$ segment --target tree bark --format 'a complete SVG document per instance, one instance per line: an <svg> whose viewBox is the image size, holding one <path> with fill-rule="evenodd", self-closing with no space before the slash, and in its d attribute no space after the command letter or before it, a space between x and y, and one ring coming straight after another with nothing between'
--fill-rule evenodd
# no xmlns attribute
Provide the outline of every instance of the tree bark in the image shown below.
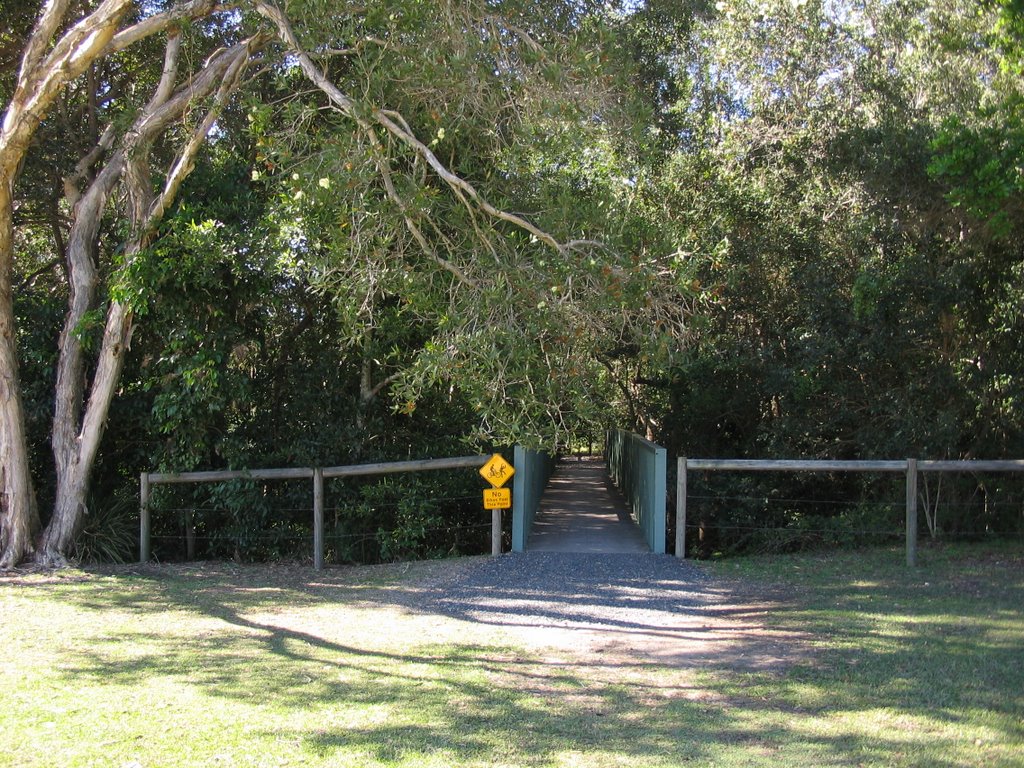
<svg viewBox="0 0 1024 768"><path fill-rule="evenodd" d="M187 19L207 17L216 8L216 0L185 0L123 29L118 29L126 12L135 5L131 0L103 0L90 12L68 25L67 17L72 4L69 0L47 0L41 7L39 17L25 45L15 86L0 123L0 314L0 464L3 468L0 504L0 568L15 565L32 552L32 538L40 523L31 479L18 365L12 288L14 257L13 228L13 189L34 134L66 86L85 72L94 62Z"/></svg>
<svg viewBox="0 0 1024 768"><path fill-rule="evenodd" d="M119 384L134 325L134 309L115 301L109 308L97 366L89 391L89 399L83 410L85 361L78 330L82 319L96 304L95 238L106 202L121 177L127 189L133 236L123 251L124 262L131 263L150 243L156 229L192 167L193 162L219 112L240 81L242 71L264 38L253 38L219 51L209 59L204 69L175 91L180 43L178 35L171 35L167 42L163 74L152 98L125 137L124 144L111 158L75 207L75 220L69 244L69 268L72 274L72 292L60 348L53 440L57 474L56 498L52 517L44 533L36 559L47 566L64 566L84 518L90 480L111 404ZM191 106L215 93L213 105L193 131L167 173L163 189L154 194L150 164L151 150L157 138Z"/></svg>
<svg viewBox="0 0 1024 768"><path fill-rule="evenodd" d="M88 313L96 307L98 276L96 267L99 229L105 207L117 184L123 164L121 153L117 153L109 161L74 207L72 225L66 250L67 270L69 277L69 292L68 309L60 339L55 391L55 415L51 442L57 467L68 466L74 453L84 388L84 351L80 336L82 324Z"/></svg>
<svg viewBox="0 0 1024 768"><path fill-rule="evenodd" d="M111 403L120 379L133 328L133 312L115 301L109 309L100 357L81 431L75 442L77 449L70 454L68 463L58 469L57 495L52 517L44 533L36 560L41 564L51 566L63 566L74 542L86 511L86 502L92 470Z"/></svg>
<svg viewBox="0 0 1024 768"><path fill-rule="evenodd" d="M57 486L54 514L47 529L39 558L47 564L55 565L64 563L64 555L73 543L88 490L87 479L90 467L83 466L79 430L85 387L85 356L81 336L82 324L88 313L96 307L98 280L96 265L98 231L106 205L117 184L123 165L123 156L119 151L108 162L74 207L72 227L67 248L67 265L69 277L69 305L60 339L55 392L54 418L51 439L55 461Z"/></svg>
<svg viewBox="0 0 1024 768"><path fill-rule="evenodd" d="M0 568L11 568L33 551L33 536L40 526L28 458L24 411L21 395L16 342L12 284L13 274L13 211L12 192L13 180L0 168L0 483Z"/></svg>

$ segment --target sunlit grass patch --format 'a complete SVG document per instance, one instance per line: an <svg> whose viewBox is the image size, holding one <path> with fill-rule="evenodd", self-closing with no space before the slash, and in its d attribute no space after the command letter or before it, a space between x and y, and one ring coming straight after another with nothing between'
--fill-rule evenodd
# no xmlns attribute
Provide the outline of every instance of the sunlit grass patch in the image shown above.
<svg viewBox="0 0 1024 768"><path fill-rule="evenodd" d="M908 573L894 551L737 560L710 566L713 587L746 603L763 596L766 627L802 637L813 651L758 671L711 657L701 666L677 667L642 657L586 655L525 645L498 627L416 610L424 573L435 577L467 566L465 561L393 569L351 569L315 574L305 569L215 567L155 568L0 579L0 731L5 735L0 766L67 766L623 766L1018 766L1024 763L1024 578L1017 553L967 548L956 557L924 550L921 569Z"/></svg>
<svg viewBox="0 0 1024 768"><path fill-rule="evenodd" d="M786 720L785 712L797 712L786 725L793 739L845 744L848 754L861 753L871 765L1024 765L1024 550L1016 545L923 548L919 568L906 569L897 549L766 558L744 558L715 564L712 571L730 577L753 579L770 591L795 596L767 617L770 626L811 631L816 662L791 669L784 678L724 675L711 683L729 696L759 695L763 710L779 709L779 716L762 716L765 727Z"/></svg>

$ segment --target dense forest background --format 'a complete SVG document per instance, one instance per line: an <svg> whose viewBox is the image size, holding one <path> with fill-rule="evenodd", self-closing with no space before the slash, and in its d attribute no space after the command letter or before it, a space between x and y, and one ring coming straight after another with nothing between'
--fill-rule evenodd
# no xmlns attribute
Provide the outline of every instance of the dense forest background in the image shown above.
<svg viewBox="0 0 1024 768"><path fill-rule="evenodd" d="M103 559L132 557L140 471L333 465L472 453L518 442L554 450L572 449L616 426L631 427L669 448L669 456L815 458L1021 458L1024 454L1024 115L1020 3L959 0L544 2L386 0L363 5L309 1L282 4L128 3L116 22L126 31L167 15L160 29L102 49L54 95L10 170L11 253L6 269L17 363L4 362L5 396L19 392L31 484L33 540L15 553L16 492L6 484L2 542L8 564L37 553ZM900 490L877 478L696 478L700 554L863 542L898 533ZM487 542L475 477L440 475L329 486L330 551L338 562L482 551ZM169 491L158 498L156 555L253 558L306 556L309 488L280 483ZM1024 494L1012 477L951 477L923 488L929 533L938 536L1020 535L1024 527ZM23 95L39 6L23 0L0 0L0 86L11 127ZM120 329L119 366L108 409L91 418L113 328ZM82 2L41 44L107 5ZM68 458L92 428L99 437L94 459ZM4 411L5 468L20 426ZM73 493L67 538L50 535ZM62 480L67 466L84 464L83 482Z"/></svg>

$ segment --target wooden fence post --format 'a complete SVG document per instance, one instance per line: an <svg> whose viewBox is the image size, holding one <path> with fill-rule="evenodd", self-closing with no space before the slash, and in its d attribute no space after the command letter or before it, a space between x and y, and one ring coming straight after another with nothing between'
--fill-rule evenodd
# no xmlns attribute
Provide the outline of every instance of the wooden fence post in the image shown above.
<svg viewBox="0 0 1024 768"><path fill-rule="evenodd" d="M314 518L313 523L314 529L313 534L313 561L314 569L318 571L323 569L324 562L324 473L322 468L318 467L313 470L313 494Z"/></svg>
<svg viewBox="0 0 1024 768"><path fill-rule="evenodd" d="M139 563L144 564L150 560L150 515L149 511L150 493L150 481L148 473L143 472L140 476L140 548Z"/></svg>
<svg viewBox="0 0 1024 768"><path fill-rule="evenodd" d="M906 477L906 563L908 567L915 567L917 559L917 547L918 529L917 522L918 468L916 459L908 459Z"/></svg>
<svg viewBox="0 0 1024 768"><path fill-rule="evenodd" d="M191 561L195 559L196 536L195 521L195 509L188 509L185 513L185 528L186 550L186 560Z"/></svg>
<svg viewBox="0 0 1024 768"><path fill-rule="evenodd" d="M687 488L687 461L685 457L679 457L677 461L676 515L675 552L677 558L682 559L686 557L685 548L686 544Z"/></svg>

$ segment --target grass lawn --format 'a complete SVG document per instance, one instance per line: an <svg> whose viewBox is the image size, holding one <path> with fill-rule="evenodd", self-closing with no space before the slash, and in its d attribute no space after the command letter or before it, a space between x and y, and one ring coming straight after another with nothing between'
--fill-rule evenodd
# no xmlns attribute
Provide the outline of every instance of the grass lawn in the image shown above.
<svg viewBox="0 0 1024 768"><path fill-rule="evenodd" d="M706 565L715 587L761 601L766 630L799 637L803 652L765 669L714 661L697 667L547 649L492 627L415 610L416 591L472 560L313 572L306 568L219 565L106 569L0 576L0 766L589 766L1024 766L1024 546L922 548L919 569L906 571L899 549L740 559Z"/></svg>

